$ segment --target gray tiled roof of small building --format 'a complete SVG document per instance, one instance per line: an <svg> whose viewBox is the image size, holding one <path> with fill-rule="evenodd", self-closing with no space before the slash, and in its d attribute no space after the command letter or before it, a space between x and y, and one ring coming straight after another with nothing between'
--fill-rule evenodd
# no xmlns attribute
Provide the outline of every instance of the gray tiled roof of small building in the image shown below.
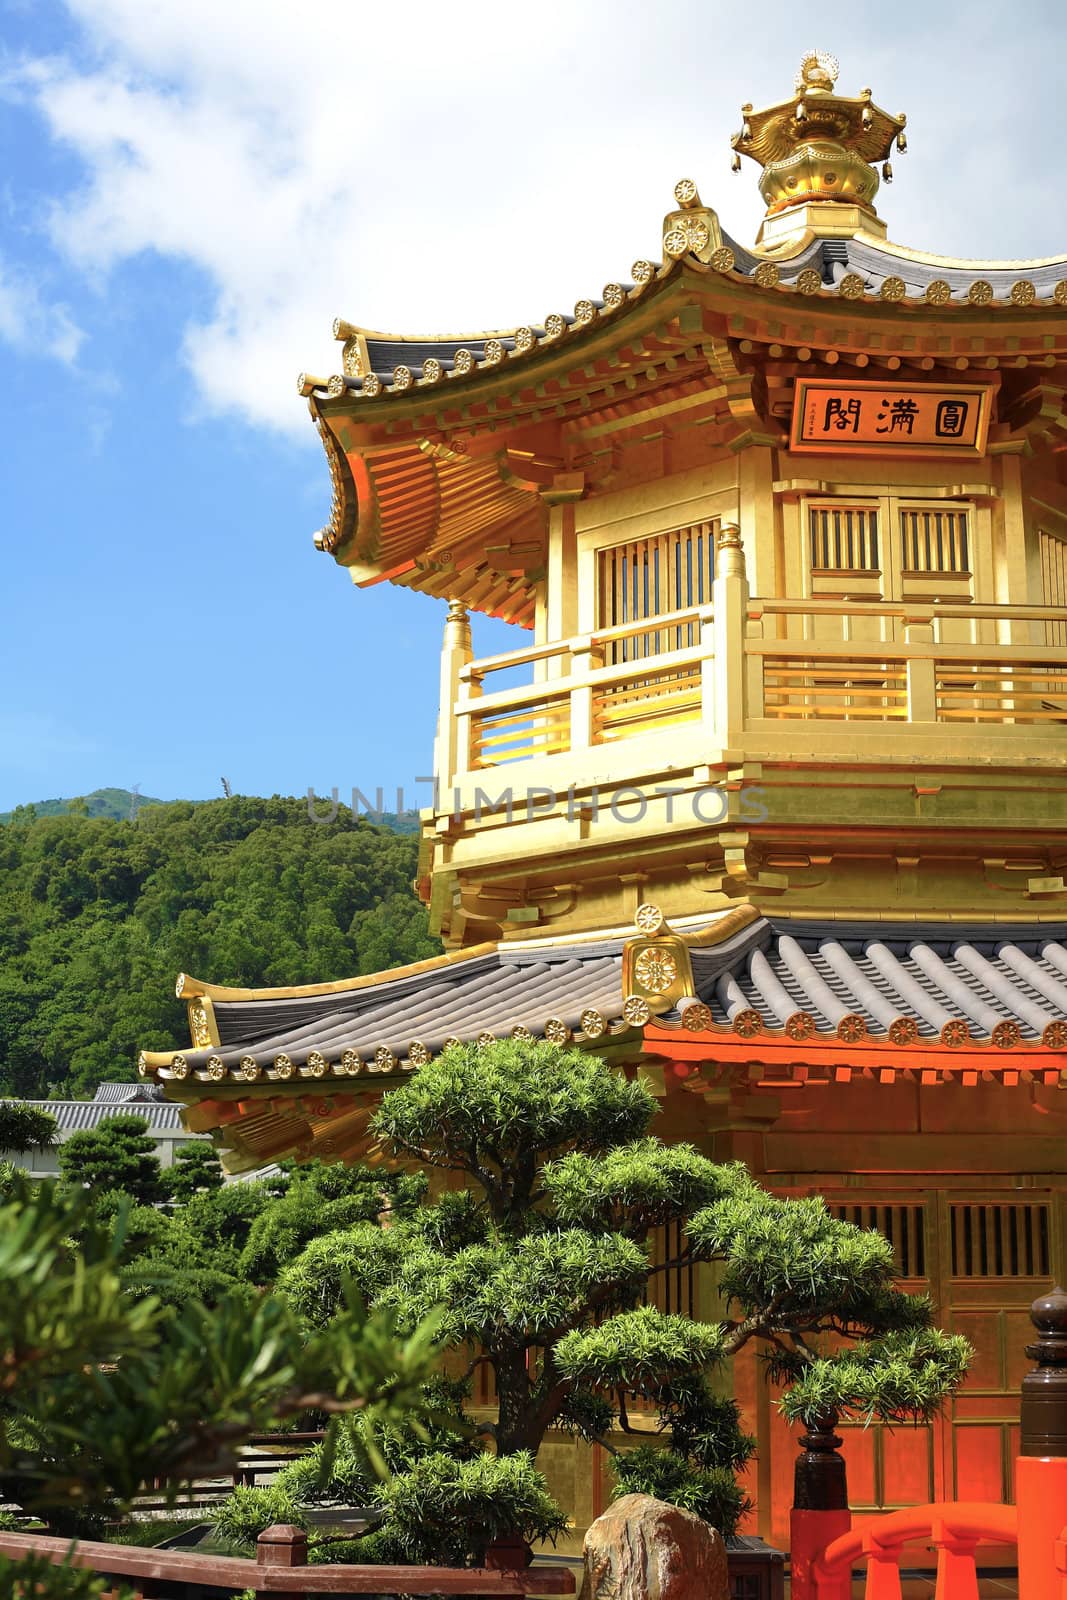
<svg viewBox="0 0 1067 1600"><path fill-rule="evenodd" d="M64 1134L95 1128L104 1120L120 1115L136 1114L146 1118L149 1132L183 1131L180 1115L181 1107L160 1098L130 1106L95 1099L90 1101L36 1100L17 1102L48 1113L56 1118L60 1133Z"/></svg>

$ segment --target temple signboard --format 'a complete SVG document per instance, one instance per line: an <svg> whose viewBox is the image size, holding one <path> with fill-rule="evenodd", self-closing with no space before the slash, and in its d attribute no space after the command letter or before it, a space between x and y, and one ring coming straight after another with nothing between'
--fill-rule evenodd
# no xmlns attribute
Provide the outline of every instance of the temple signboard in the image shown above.
<svg viewBox="0 0 1067 1600"><path fill-rule="evenodd" d="M843 453L902 456L964 455L974 457L985 453L992 389L989 385L934 385L798 378L795 390L790 448L796 452Z"/></svg>

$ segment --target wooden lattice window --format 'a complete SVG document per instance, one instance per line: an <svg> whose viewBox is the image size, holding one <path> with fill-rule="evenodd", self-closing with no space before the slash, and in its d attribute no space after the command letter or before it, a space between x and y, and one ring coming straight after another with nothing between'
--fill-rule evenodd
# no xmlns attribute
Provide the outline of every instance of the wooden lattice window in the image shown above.
<svg viewBox="0 0 1067 1600"><path fill-rule="evenodd" d="M969 506L935 502L927 505L907 504L898 507L901 544L901 569L904 574L950 573L965 576L970 574L970 551Z"/></svg>
<svg viewBox="0 0 1067 1600"><path fill-rule="evenodd" d="M1049 1209L1046 1202L1012 1203L955 1203L951 1207L952 1275L957 1278L1044 1278L1050 1274Z"/></svg>
<svg viewBox="0 0 1067 1600"><path fill-rule="evenodd" d="M1039 544L1042 578L1042 598L1045 605L1067 608L1067 540L1045 531L1039 531ZM1045 623L1045 643L1051 647L1067 647L1067 621L1048 619Z"/></svg>
<svg viewBox="0 0 1067 1600"><path fill-rule="evenodd" d="M711 603L716 522L709 521L655 536L614 545L599 552L599 626L603 628L622 626ZM604 657L609 664L640 659L673 650L687 648L698 643L698 625L694 622L651 630L609 644Z"/></svg>
<svg viewBox="0 0 1067 1600"><path fill-rule="evenodd" d="M881 1233L892 1246L897 1270L900 1276L907 1278L925 1278L927 1274L924 1222L924 1206L912 1203L839 1203L828 1206L832 1215L864 1229L873 1229Z"/></svg>
<svg viewBox="0 0 1067 1600"><path fill-rule="evenodd" d="M645 1294L645 1303L653 1305L662 1312L677 1314L691 1318L696 1315L695 1268L692 1264L681 1266L668 1266L664 1264L680 1259L685 1247L684 1225L680 1222L671 1222L654 1230L650 1238L650 1245L653 1267L664 1267L663 1271L655 1272L649 1281Z"/></svg>
<svg viewBox="0 0 1067 1600"><path fill-rule="evenodd" d="M815 502L808 505L811 568L814 573L835 572L878 572L880 568L879 557L879 508L873 504L834 502Z"/></svg>

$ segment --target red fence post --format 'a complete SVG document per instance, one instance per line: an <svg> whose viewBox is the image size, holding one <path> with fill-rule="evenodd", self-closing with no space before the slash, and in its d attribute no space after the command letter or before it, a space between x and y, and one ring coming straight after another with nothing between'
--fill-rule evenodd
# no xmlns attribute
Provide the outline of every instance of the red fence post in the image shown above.
<svg viewBox="0 0 1067 1600"><path fill-rule="evenodd" d="M790 1547L791 1593L794 1600L847 1600L851 1592L850 1574L846 1573L839 1579L823 1580L821 1594L817 1587L814 1572L815 1564L832 1541L851 1529L845 1461L837 1452L842 1440L834 1431L838 1418L835 1411L813 1421L800 1439L801 1451L795 1465Z"/></svg>
<svg viewBox="0 0 1067 1600"><path fill-rule="evenodd" d="M277 1524L267 1528L258 1536L256 1556L257 1563L264 1566L287 1568L305 1567L307 1563L307 1534L295 1525ZM306 1591L302 1588L283 1591L270 1591L275 1600L307 1600Z"/></svg>
<svg viewBox="0 0 1067 1600"><path fill-rule="evenodd" d="M1056 1547L1067 1520L1067 1294L1059 1287L1033 1303L1030 1317L1039 1334L1035 1342L1026 1347L1026 1352L1038 1365L1023 1378L1021 1408L1021 1439L1016 1478L1019 1542L1019 1591L1028 1600L1061 1600L1061 1576L1057 1569Z"/></svg>

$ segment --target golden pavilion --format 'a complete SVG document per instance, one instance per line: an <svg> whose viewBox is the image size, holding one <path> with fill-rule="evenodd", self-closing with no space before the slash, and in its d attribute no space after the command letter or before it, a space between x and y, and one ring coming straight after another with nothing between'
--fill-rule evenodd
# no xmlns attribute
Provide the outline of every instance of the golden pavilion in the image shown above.
<svg viewBox="0 0 1067 1600"><path fill-rule="evenodd" d="M339 371L299 379L329 462L334 506L315 543L364 590L384 580L446 601L433 804L423 815L419 889L447 953L404 969L286 989L240 990L181 976L190 1048L142 1056L141 1069L216 1139L231 1170L250 1170L278 1157L358 1159L376 1098L452 1040L529 1036L574 1042L652 1080L662 1098L664 1136L690 1138L714 1158L741 1158L775 1192L824 1195L836 1213L887 1233L906 1286L931 1292L943 1321L976 1344L974 1369L946 1419L919 1431L849 1430L846 1447L855 1508L934 1499L1000 1499L1006 1492L1029 1302L1067 1260L1067 260L959 261L892 244L874 202L906 140L905 119L837 89L834 58L812 52L780 105L743 109L733 159L755 161L767 215L751 248L731 239L691 179L676 184L658 260L641 260L599 292L528 325L451 339L385 335L338 320ZM782 1543L795 1448L754 1371L741 1370L737 1390L762 1441L755 1488L762 1532ZM544 1464L581 1526L604 1502L584 1449L561 1439ZM472 657L470 611L521 624L530 643L499 656ZM670 1309L696 1309L708 1286L670 1282Z"/></svg>

